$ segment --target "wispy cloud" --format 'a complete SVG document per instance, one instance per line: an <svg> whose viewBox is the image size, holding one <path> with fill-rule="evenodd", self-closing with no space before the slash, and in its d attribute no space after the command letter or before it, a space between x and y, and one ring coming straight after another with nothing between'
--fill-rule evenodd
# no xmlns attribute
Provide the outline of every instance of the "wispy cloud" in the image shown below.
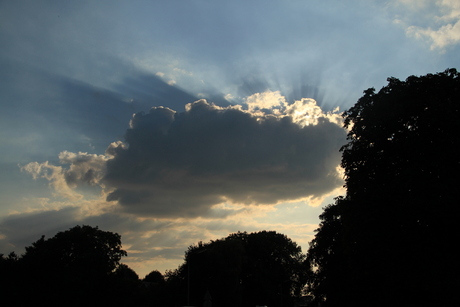
<svg viewBox="0 0 460 307"><path fill-rule="evenodd" d="M430 45L431 50L436 50L441 52L445 52L446 48L460 43L460 2L455 0L422 1L404 0L400 0L393 3L397 8L402 9L405 13L397 15L395 22L402 24L406 29L406 34L411 37L418 39L427 41ZM424 16L423 23L420 23L420 16ZM414 17L412 11L418 11ZM415 16L418 20L414 20Z"/></svg>

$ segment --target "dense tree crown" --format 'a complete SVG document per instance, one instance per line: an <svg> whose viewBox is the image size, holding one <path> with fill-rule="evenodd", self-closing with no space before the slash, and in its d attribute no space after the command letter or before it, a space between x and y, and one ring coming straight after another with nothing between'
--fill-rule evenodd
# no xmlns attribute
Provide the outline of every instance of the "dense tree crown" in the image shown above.
<svg viewBox="0 0 460 307"><path fill-rule="evenodd" d="M12 298L9 302L10 306L21 306L41 304L51 306L105 306L116 302L118 306L128 306L126 299L132 301L132 296L125 293L128 289L128 280L138 281L137 275L125 265L119 263L120 259L128 254L121 248L121 235L85 225L83 226L76 226L66 231L57 233L54 237L47 239L43 236L26 249L25 254L19 257L11 253L7 258L1 257L2 275L2 289Z"/></svg>
<svg viewBox="0 0 460 307"><path fill-rule="evenodd" d="M203 305L206 293L211 297L213 306L249 306L253 307L257 305L280 306L291 306L294 298L300 295L306 281L306 269L304 265L305 256L298 245L284 235L271 231L262 231L255 233L238 232L222 239L190 246L185 255L185 263L176 270L168 273L168 283L176 283L175 289L182 289L182 292L175 292L175 301L177 305L191 304L197 306Z"/></svg>
<svg viewBox="0 0 460 307"><path fill-rule="evenodd" d="M119 264L121 257L127 255L126 251L121 249L121 236L115 233L99 230L98 227L85 226L76 226L64 232L59 232L53 237L45 240L44 236L27 248L23 258L27 262L31 262L48 263L70 269L78 272L83 269L94 274L107 274L113 271Z"/></svg>
<svg viewBox="0 0 460 307"><path fill-rule="evenodd" d="M456 292L460 285L458 257L459 253L454 244L460 239L456 224L459 212L456 177L460 170L460 138L458 134L460 126L460 77L456 70L451 69L444 72L418 77L412 76L403 81L393 78L388 78L388 84L377 93L372 89L368 89L355 105L344 113L345 127L349 129L348 142L342 149L342 166L345 171L347 194L325 209L315 238L311 243L308 259L311 271L309 286L318 301L330 306L379 306L452 306L453 301L459 304Z"/></svg>

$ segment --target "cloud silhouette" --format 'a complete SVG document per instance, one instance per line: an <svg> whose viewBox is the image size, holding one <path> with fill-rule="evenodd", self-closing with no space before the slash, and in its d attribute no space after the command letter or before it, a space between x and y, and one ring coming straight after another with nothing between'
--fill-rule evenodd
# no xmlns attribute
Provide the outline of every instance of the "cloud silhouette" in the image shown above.
<svg viewBox="0 0 460 307"><path fill-rule="evenodd" d="M117 201L127 212L160 217L186 217L207 216L214 205L222 203L259 204L271 204L308 197L318 197L329 192L342 183L336 169L340 160L339 148L345 141L345 131L326 115L316 114L314 124L293 122L294 117L284 114L298 112L302 108L280 105L281 110L265 114L258 111L254 113L239 106L220 107L202 100L186 105L186 111L179 113L164 107L154 107L147 113L135 113L125 136L125 143L113 144L106 152L114 157L107 161L105 175L102 181L110 190L107 201ZM312 108L310 101L295 102Z"/></svg>

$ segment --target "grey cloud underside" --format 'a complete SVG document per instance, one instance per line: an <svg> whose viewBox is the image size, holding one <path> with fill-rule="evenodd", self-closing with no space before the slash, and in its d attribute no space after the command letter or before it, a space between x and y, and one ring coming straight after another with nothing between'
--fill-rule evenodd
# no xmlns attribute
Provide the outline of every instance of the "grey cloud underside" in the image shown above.
<svg viewBox="0 0 460 307"><path fill-rule="evenodd" d="M29 246L43 235L47 238L54 236L57 232L66 230L78 224L85 225L97 226L104 230L123 233L122 242L130 242L132 249L145 251L145 258L161 255L169 254L179 258L183 253L183 248L159 249L148 251L153 246L170 246L174 240L167 233L172 233L171 229L174 225L169 221L147 220L140 221L135 218L112 213L106 213L99 215L82 218L78 218L80 210L76 207L68 207L55 210L51 210L42 212L22 213L9 216L0 220L0 231L7 237L7 241L0 237L0 251L6 254L12 251L21 254L25 246ZM144 238L140 235L148 231L154 233L148 238Z"/></svg>
<svg viewBox="0 0 460 307"><path fill-rule="evenodd" d="M258 119L250 114L237 109L219 108L202 100L192 104L187 112L178 113L166 108L152 108L148 114L139 113L134 116L125 136L127 147L110 148L110 152L115 158L108 161L104 183L115 190L107 196L110 201L117 200L129 212L147 214L155 216L194 216L207 215L211 206L226 201L249 204L273 204L283 200L290 200L310 196L320 196L342 184L335 171L340 159L339 147L345 142L345 133L342 128L324 119L319 124L302 127L292 122L290 116L280 119L270 116Z"/></svg>
<svg viewBox="0 0 460 307"><path fill-rule="evenodd" d="M0 222L0 232L8 239L6 240L0 239L0 252L7 253L13 250L19 254L22 252L16 248L22 248L29 245L39 239L41 235L52 236L59 231L67 229L75 225L75 213L77 209L72 207L68 207L60 210L53 210L36 213L24 213L12 215L2 219Z"/></svg>

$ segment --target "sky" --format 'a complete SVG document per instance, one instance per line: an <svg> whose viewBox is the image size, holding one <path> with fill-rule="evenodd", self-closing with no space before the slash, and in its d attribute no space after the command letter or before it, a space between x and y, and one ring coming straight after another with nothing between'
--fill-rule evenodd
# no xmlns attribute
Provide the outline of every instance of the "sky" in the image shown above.
<svg viewBox="0 0 460 307"><path fill-rule="evenodd" d="M189 245L221 238L238 231L273 230L286 235L307 251L323 207L333 202L334 197L344 194L339 148L346 143L346 132L342 126L341 112L353 106L367 88L380 89L391 76L403 79L411 75L422 75L460 67L460 2L456 0L269 1L263 0L206 1L190 0L154 1L16 1L0 2L0 155L0 253L20 252L43 235L47 238L76 225L89 225L120 234L128 257L122 259L142 278L154 269L163 273L179 266Z"/></svg>

